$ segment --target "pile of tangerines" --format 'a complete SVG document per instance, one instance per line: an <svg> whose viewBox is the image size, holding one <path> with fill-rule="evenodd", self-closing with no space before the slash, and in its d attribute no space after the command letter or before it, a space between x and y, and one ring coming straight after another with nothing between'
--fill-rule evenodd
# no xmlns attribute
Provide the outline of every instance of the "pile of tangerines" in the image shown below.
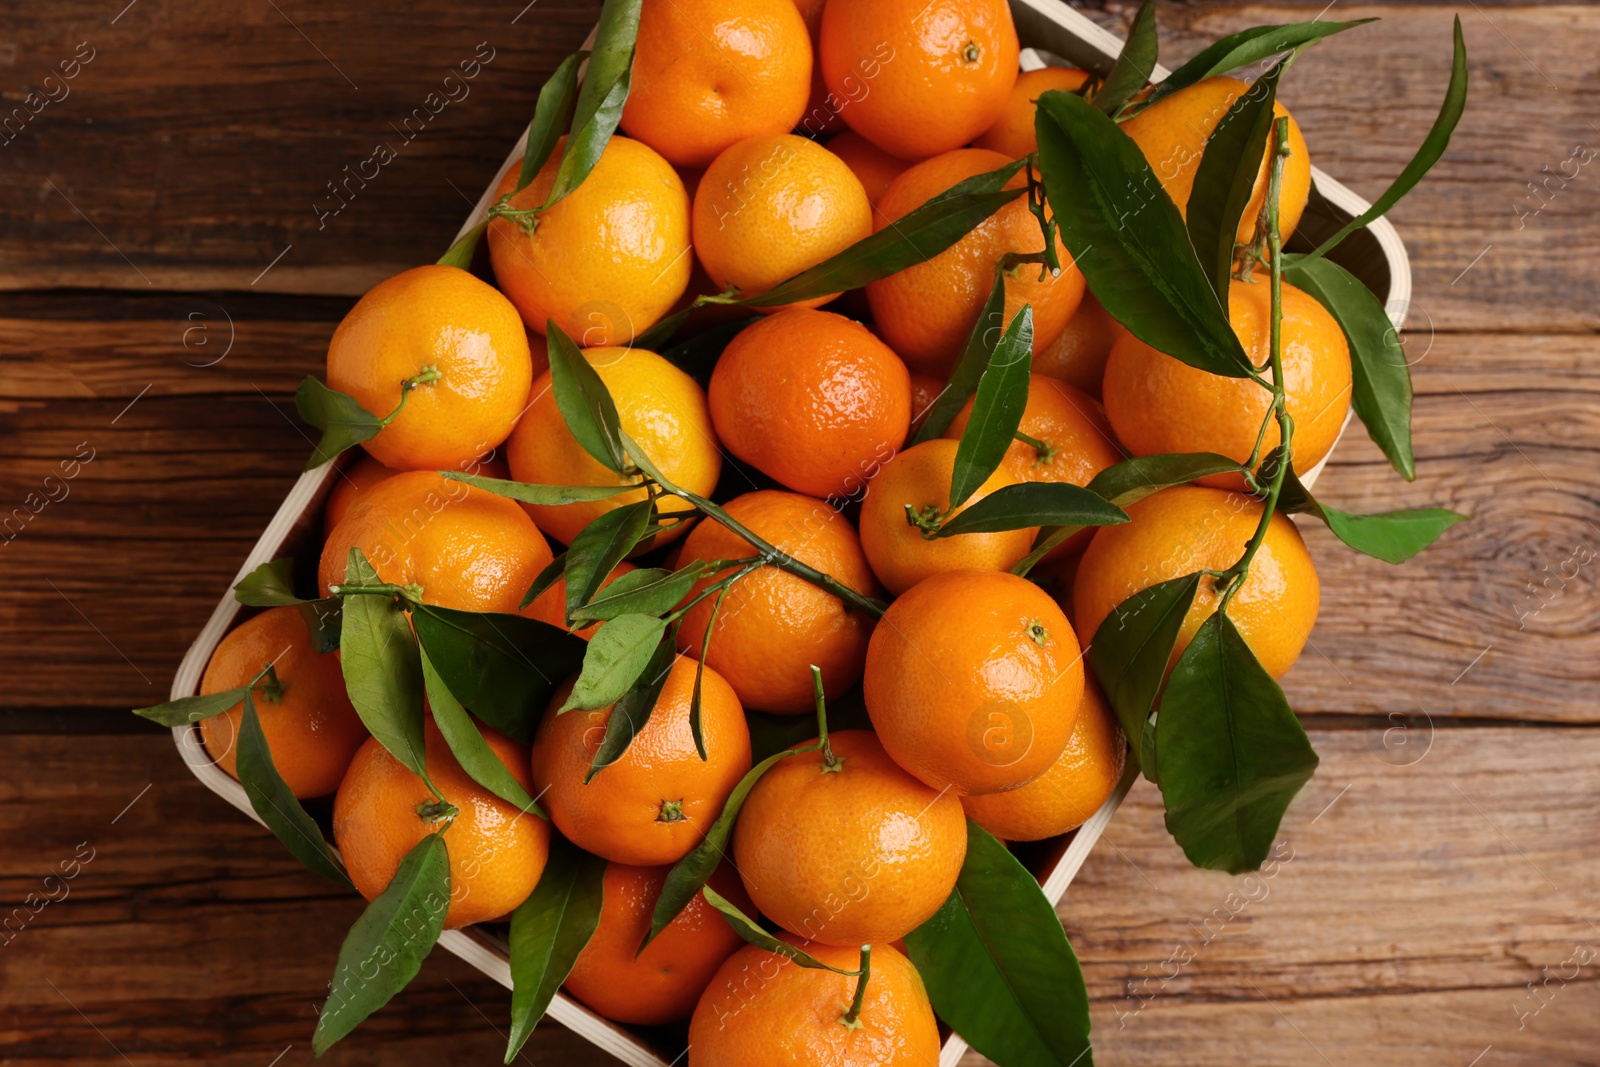
<svg viewBox="0 0 1600 1067"><path fill-rule="evenodd" d="M320 652L312 614L287 603L250 616L216 648L201 693L238 696L198 724L207 750L231 774L249 712L293 798L332 797L331 832L349 879L369 901L391 897L430 834L448 845L448 929L519 914L565 842L605 864L597 912L556 984L608 1020L652 1026L687 1023L690 1065L936 1063L937 1019L902 942L948 904L968 857L970 824L1004 842L1038 841L1073 831L1102 805L1123 775L1127 741L1084 661L1084 646L1121 602L1163 581L1234 565L1264 516L1248 467L1161 491L1039 553L1037 523L942 529L1005 486L1089 482L1131 456L1211 452L1247 465L1278 445L1270 389L1185 364L1133 336L1103 310L1032 196L1013 198L940 251L859 287L756 310L738 305L883 233L956 186L1036 153L1034 103L1047 90L1093 96L1098 79L1061 67L1018 74L1019 41L1005 0L642 0L617 135L596 137L613 97L552 128L532 173L507 173L486 230L493 285L458 265L420 266L376 285L341 322L329 346L326 385L369 419L361 456L329 480L316 604L352 599L377 593L397 612L419 605L547 623L552 639L589 642L521 732L439 719L441 702L477 710L422 663L432 710L410 762L369 710L401 690L351 680L354 651ZM1331 450L1349 411L1353 371L1345 334L1319 301L1282 287L1282 364L1296 468L1308 470ZM1318 612L1318 576L1294 523L1274 514L1227 612L1268 674L1280 677L1297 659ZM983 393L926 427L1000 277L1005 333L1032 362L1016 432L991 470L973 472L962 451L992 417ZM1212 129L1248 86L1212 76L1133 111L1122 124L1181 213ZM1255 366L1268 365L1272 287L1246 270L1227 293L1227 316ZM1292 232L1311 190L1307 147L1290 119L1276 221ZM1209 577L1184 615L1170 663L1219 604ZM1265 158L1236 240L1248 247L1269 188ZM571 111L575 68L539 102Z"/></svg>

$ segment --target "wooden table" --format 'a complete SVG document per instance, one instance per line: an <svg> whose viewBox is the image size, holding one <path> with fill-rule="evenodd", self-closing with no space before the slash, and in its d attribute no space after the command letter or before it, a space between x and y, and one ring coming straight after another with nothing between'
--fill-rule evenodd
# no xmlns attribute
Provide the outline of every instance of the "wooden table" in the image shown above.
<svg viewBox="0 0 1600 1067"><path fill-rule="evenodd" d="M0 533L0 892L4 913L75 857L80 875L0 952L0 1064L307 1064L316 1008L357 901L300 870L271 838L203 789L181 765L168 738L124 710L162 698L176 663L308 455L289 397L299 377L319 369L331 327L370 283L438 254L526 121L543 75L582 40L597 13L594 0L408 5L280 0L221 5L174 0L64 0L0 13L0 91L7 113L34 87L57 96L0 143L0 354L0 519L38 510ZM1600 507L1599 171L1552 177L1595 155L1600 8L1467 2L1460 8L1472 56L1472 102L1448 157L1392 215L1411 251L1416 287L1406 347L1416 376L1417 483L1401 483L1358 431L1346 439L1318 490L1351 511L1439 503L1477 517L1403 569L1349 554L1312 529L1325 597L1312 644L1286 683L1324 762L1282 827L1287 860L1256 881L1191 870L1163 832L1155 790L1138 786L1061 908L1088 977L1101 1064L1594 1064L1600 1024L1599 640ZM1382 24L1330 40L1300 59L1283 89L1321 165L1370 198L1388 184L1427 129L1445 86L1452 4L1342 4L1329 17L1384 16ZM508 995L449 956L435 954L414 987L326 1058L332 1064L495 1063L502 1050ZM1310 4L1163 4L1167 56L1192 55L1209 36L1255 23L1313 18ZM526 1063L593 1064L603 1057L552 1024L529 1041ZM331 194L382 142L398 156L340 201ZM479 70L439 113L417 112L465 60ZM1094 13L1120 30L1130 4Z"/></svg>

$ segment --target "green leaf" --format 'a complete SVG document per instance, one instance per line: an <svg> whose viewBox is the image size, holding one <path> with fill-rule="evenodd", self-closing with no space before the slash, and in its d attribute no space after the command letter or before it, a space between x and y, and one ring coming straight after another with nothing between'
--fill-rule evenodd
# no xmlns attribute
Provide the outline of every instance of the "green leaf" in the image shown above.
<svg viewBox="0 0 1600 1067"><path fill-rule="evenodd" d="M1191 482L1212 475L1240 471L1239 462L1214 453L1171 453L1130 458L1103 470L1089 483L1089 489L1119 507L1126 507L1164 489Z"/></svg>
<svg viewBox="0 0 1600 1067"><path fill-rule="evenodd" d="M728 922L746 942L768 951L785 957L805 968L826 970L840 975L855 976L861 972L837 968L822 962L801 949L770 934L733 904L706 884L700 891L704 897Z"/></svg>
<svg viewBox="0 0 1600 1067"><path fill-rule="evenodd" d="M1126 101L1143 88L1152 76L1158 61L1159 49L1155 4L1152 0L1147 0L1136 14L1123 47L1100 89L1093 96L1094 106L1107 115L1114 115Z"/></svg>
<svg viewBox="0 0 1600 1067"><path fill-rule="evenodd" d="M1351 233L1364 227L1387 212L1414 187L1440 159L1448 147L1452 134L1464 111L1469 81L1467 57L1459 16L1454 20L1454 46L1452 70L1444 101L1433 125L1418 151L1387 190L1363 213L1348 223L1306 258L1313 262L1326 255Z"/></svg>
<svg viewBox="0 0 1600 1067"><path fill-rule="evenodd" d="M562 552L554 556L552 560L535 578L519 604L519 610L525 609L564 575L566 553Z"/></svg>
<svg viewBox="0 0 1600 1067"><path fill-rule="evenodd" d="M1075 94L1052 90L1039 96L1036 113L1040 172L1062 236L1089 285L1110 314L1144 342L1200 370L1229 377L1247 377L1251 370L1249 361L1191 245L1181 213L1156 178L1138 145L1113 121Z"/></svg>
<svg viewBox="0 0 1600 1067"><path fill-rule="evenodd" d="M1405 562L1429 546L1446 531L1469 517L1443 508L1405 509L1365 515L1352 514L1320 504L1304 486L1291 468L1288 472L1279 499L1279 510L1294 513L1307 513L1317 516L1347 547L1397 566ZM1276 463L1280 453L1274 450L1264 465L1265 470Z"/></svg>
<svg viewBox="0 0 1600 1067"><path fill-rule="evenodd" d="M589 642L581 672L568 698L559 710L563 712L574 709L593 710L612 705L637 682L646 670L667 628L665 620L644 614L628 614L619 616L597 631Z"/></svg>
<svg viewBox="0 0 1600 1067"><path fill-rule="evenodd" d="M235 599L240 603L248 606L265 607L299 605L309 602L293 593L293 558L282 557L257 567L234 586Z"/></svg>
<svg viewBox="0 0 1600 1067"><path fill-rule="evenodd" d="M1151 102L1210 77L1227 73L1293 49L1297 49L1339 32L1376 20L1367 18L1343 22L1318 21L1253 27L1219 39L1175 70L1157 85L1149 98Z"/></svg>
<svg viewBox="0 0 1600 1067"><path fill-rule="evenodd" d="M1162 684L1183 622L1197 594L1202 575L1196 573L1152 585L1119 603L1098 628L1087 651L1087 659L1116 714L1136 760L1150 781L1158 781L1157 769L1146 762L1144 741L1156 695Z"/></svg>
<svg viewBox="0 0 1600 1067"><path fill-rule="evenodd" d="M570 621L575 611L589 602L613 570L638 544L650 522L654 507L653 501L647 499L604 512L574 537L566 554L565 616Z"/></svg>
<svg viewBox="0 0 1600 1067"><path fill-rule="evenodd" d="M581 446L594 458L609 469L620 473L624 468L626 459L620 440L620 419L613 400L605 384L574 343L554 321L550 320L546 327L553 392L559 410L567 427Z"/></svg>
<svg viewBox="0 0 1600 1067"><path fill-rule="evenodd" d="M428 701L435 722L452 753L465 771L476 783L517 808L545 817L544 813L493 751L464 708L444 683L424 648L421 652L421 665Z"/></svg>
<svg viewBox="0 0 1600 1067"><path fill-rule="evenodd" d="M623 574L607 585L586 605L574 611L571 616L575 622L607 621L624 614L637 613L648 615L661 615L673 609L680 603L706 571L708 561L696 560L676 572L658 568L643 568Z"/></svg>
<svg viewBox="0 0 1600 1067"><path fill-rule="evenodd" d="M801 751L791 748L768 756L746 773L726 799L722 810L698 846L676 863L668 874L654 908L650 929L639 947L640 952L676 918L705 884L727 852L735 821L748 795L763 775L778 762ZM815 750L809 746L803 751Z"/></svg>
<svg viewBox="0 0 1600 1067"><path fill-rule="evenodd" d="M333 652L339 645L343 614L343 602L341 597L328 597L305 602L299 605L299 610L310 632L313 649L319 653Z"/></svg>
<svg viewBox="0 0 1600 1067"><path fill-rule="evenodd" d="M1003 189L1025 163L1020 160L962 181L881 230L855 243L840 253L760 294L737 302L741 307L771 307L854 289L930 259L944 251L1005 205L1024 193L1026 188Z"/></svg>
<svg viewBox="0 0 1600 1067"><path fill-rule="evenodd" d="M308 868L345 886L353 888L340 862L332 853L319 827L302 806L276 769L249 689L243 695L243 709L236 745L236 769L238 780L249 798L252 808L279 840Z"/></svg>
<svg viewBox="0 0 1600 1067"><path fill-rule="evenodd" d="M455 267L465 271L470 269L479 242L488 225L486 220L475 225L459 237L436 262L439 265Z"/></svg>
<svg viewBox="0 0 1600 1067"><path fill-rule="evenodd" d="M1124 508L1163 489L1210 475L1241 470L1238 462L1213 453L1181 453L1133 457L1104 470L1092 480L1087 488L1116 507ZM1082 529L1082 525L1043 526L1030 553L1011 569L1013 574L1026 575L1032 567L1057 547Z"/></svg>
<svg viewBox="0 0 1600 1067"><path fill-rule="evenodd" d="M631 687L613 705L601 743L584 778L585 785L604 769L617 761L625 754L633 739L648 721L666 681L676 655L673 641L669 638L660 642L645 668ZM597 640L623 619L610 622L595 634Z"/></svg>
<svg viewBox="0 0 1600 1067"><path fill-rule="evenodd" d="M640 15L641 0L607 0L602 7L595 43L576 101L569 136L550 192L543 206L546 210L576 189L588 175L599 159L620 121L629 90L632 64Z"/></svg>
<svg viewBox="0 0 1600 1067"><path fill-rule="evenodd" d="M1285 256L1284 279L1314 297L1339 324L1349 344L1353 382L1352 407L1371 437L1402 476L1409 481L1415 479L1415 464L1410 427L1413 390L1407 359L1392 322L1380 302L1365 285L1339 265L1328 259L1308 261L1304 256Z"/></svg>
<svg viewBox="0 0 1600 1067"><path fill-rule="evenodd" d="M466 474L455 471L440 471L444 478L465 483L493 494L529 504L555 506L606 499L638 490L637 485L565 486L533 484Z"/></svg>
<svg viewBox="0 0 1600 1067"><path fill-rule="evenodd" d="M942 525L935 536L939 538L971 533L990 532L1059 525L1072 525L1075 531L1087 526L1115 525L1129 521L1126 513L1087 488L1065 483L1029 482L1005 486L975 503Z"/></svg>
<svg viewBox="0 0 1600 1067"><path fill-rule="evenodd" d="M338 647L342 615L342 600L338 596L308 600L296 596L293 591L293 560L287 556L259 566L234 586L235 599L243 605L259 607L298 606L311 634L313 647L320 653L326 653Z"/></svg>
<svg viewBox="0 0 1600 1067"><path fill-rule="evenodd" d="M181 698L154 706L134 709L132 713L164 726L173 727L191 724L223 713L240 703L250 690L250 686L241 686L215 693Z"/></svg>
<svg viewBox="0 0 1600 1067"><path fill-rule="evenodd" d="M994 347L977 387L969 420L959 442L953 465L949 502L950 509L960 507L998 468L1014 440L1028 398L1033 338L1032 306L1023 305Z"/></svg>
<svg viewBox="0 0 1600 1067"><path fill-rule="evenodd" d="M487 724L520 741L530 741L558 683L579 669L588 646L582 639L562 629L520 615L469 612L421 604L413 611L412 620L419 640L446 685L471 712Z"/></svg>
<svg viewBox="0 0 1600 1067"><path fill-rule="evenodd" d="M1194 865L1237 873L1258 869L1271 847L1288 804L1313 774L1319 760L1277 683L1267 673L1226 615L1217 611L1204 622L1174 668L1163 695L1154 738L1168 829Z"/></svg>
<svg viewBox="0 0 1600 1067"><path fill-rule="evenodd" d="M733 582L719 588L713 601L708 617L695 667L695 677L692 691L689 717L691 733L699 758L704 763L708 758L703 732L703 681L706 661L711 653L711 646L716 630L716 622L721 606Z"/></svg>
<svg viewBox="0 0 1600 1067"><path fill-rule="evenodd" d="M442 932L451 894L448 850L442 833L429 833L405 855L388 887L369 905L351 929L341 947L328 998L319 1015L312 1041L315 1054L319 1056L396 995L414 978Z"/></svg>
<svg viewBox="0 0 1600 1067"><path fill-rule="evenodd" d="M603 900L604 860L583 851L554 835L544 872L530 896L513 912L510 920L509 959L512 981L511 1029L504 1063L511 1063L527 1040L598 926Z"/></svg>
<svg viewBox="0 0 1600 1067"><path fill-rule="evenodd" d="M534 114L528 129L524 155L515 189L519 191L530 183L546 163L563 133L568 130L577 91L579 67L589 54L586 50L565 57L541 88L537 100Z"/></svg>
<svg viewBox="0 0 1600 1067"><path fill-rule="evenodd" d="M1186 224L1192 246L1220 302L1226 308L1233 269L1235 241L1242 216L1251 199L1274 120L1277 85L1286 64L1280 61L1238 96L1219 121L1207 141L1186 208Z"/></svg>
<svg viewBox="0 0 1600 1067"><path fill-rule="evenodd" d="M295 400L297 410L303 421L322 431L322 435L305 467L308 471L330 461L349 448L374 437L384 428L384 420L363 408L354 398L331 389L314 377L307 376L297 389Z"/></svg>
<svg viewBox="0 0 1600 1067"><path fill-rule="evenodd" d="M341 636L341 667L351 702L371 734L406 768L427 781L424 736L423 684L417 645L405 613L393 597L354 593L345 598ZM377 575L359 548L351 547L344 585L351 586L377 584Z"/></svg>
<svg viewBox="0 0 1600 1067"><path fill-rule="evenodd" d="M980 1054L1009 1067L1092 1067L1087 996L1079 964L1056 914L1033 875L993 837L969 819L967 853L955 889L938 913L904 938L911 958L922 976L935 1012Z"/></svg>
<svg viewBox="0 0 1600 1067"><path fill-rule="evenodd" d="M911 439L910 446L941 437L975 391L989 361L992 350L989 341L995 331L1004 331L1004 270L997 264L996 275L988 299L975 322L945 387L930 406L920 426Z"/></svg>

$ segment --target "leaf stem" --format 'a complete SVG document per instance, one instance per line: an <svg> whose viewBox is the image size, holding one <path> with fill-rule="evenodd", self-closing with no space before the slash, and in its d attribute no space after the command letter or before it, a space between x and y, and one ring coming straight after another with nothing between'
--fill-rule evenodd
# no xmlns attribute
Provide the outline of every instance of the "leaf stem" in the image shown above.
<svg viewBox="0 0 1600 1067"><path fill-rule="evenodd" d="M718 560L706 568L707 572L714 574L732 567L739 567L736 572L709 585L663 618L667 623L673 623L684 617L699 602L714 594L719 595L735 582L766 563L760 556L731 560Z"/></svg>
<svg viewBox="0 0 1600 1067"><path fill-rule="evenodd" d="M857 1029L861 1024L859 1017L863 1006L865 992L870 976L871 944L862 944L860 950L859 975L850 1009L840 1019L841 1023L850 1029Z"/></svg>
<svg viewBox="0 0 1600 1067"><path fill-rule="evenodd" d="M1271 387L1273 395L1272 410L1277 416L1280 429L1280 443L1276 453L1277 458L1259 523L1241 558L1225 572L1220 582L1225 585L1218 610L1224 613L1246 578L1251 563L1264 540L1279 499L1290 466L1293 420L1287 408L1282 357L1282 245L1279 221L1282 178L1285 157L1289 154L1287 118L1279 118L1274 123L1273 152L1263 213L1269 254L1271 297L1270 344Z"/></svg>
<svg viewBox="0 0 1600 1067"><path fill-rule="evenodd" d="M430 384L439 380L443 376L436 365L430 364L424 366L418 374L401 382L401 398L396 408L380 420L380 430L387 427L403 410L410 393L419 386L425 384Z"/></svg>
<svg viewBox="0 0 1600 1067"><path fill-rule="evenodd" d="M330 596L343 597L353 595L374 595L400 598L412 604L420 605L422 601L423 589L421 585L415 583L403 586L386 583L363 585L354 585L346 583L328 586Z"/></svg>

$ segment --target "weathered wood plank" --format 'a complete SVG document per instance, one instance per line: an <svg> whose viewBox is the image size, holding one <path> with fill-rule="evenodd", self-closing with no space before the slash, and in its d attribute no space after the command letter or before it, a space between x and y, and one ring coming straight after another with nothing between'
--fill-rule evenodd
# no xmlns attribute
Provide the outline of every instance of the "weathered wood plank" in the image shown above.
<svg viewBox="0 0 1600 1067"><path fill-rule="evenodd" d="M1154 788L1138 786L1070 890L1061 914L1083 961L1093 1003L1097 1062L1196 1065L1328 1061L1413 1067L1418 1062L1466 1064L1492 1043L1494 1063L1589 1063L1595 1007L1600 1006L1600 933L1589 919L1600 885L1600 829L1576 814L1600 792L1600 729L1440 729L1385 748L1381 731L1313 730L1323 767L1285 820L1276 867L1252 880L1192 870L1164 832ZM134 1062L263 1064L292 1044L283 1062L309 1062L307 1041L337 942L359 909L355 902L297 867L277 843L190 778L164 735L127 738L4 737L0 754L11 771L0 785L0 831L10 843L0 885L5 912L87 843L94 851L59 903L47 905L0 955L0 1043L10 1064L105 1060L112 1056L78 1009ZM505 994L444 954L434 954L413 988L336 1052L331 1063L434 1063L453 1052L463 1062L491 1062L508 1009ZM529 1044L529 1063L600 1063L599 1056L558 1026L545 1026Z"/></svg>
<svg viewBox="0 0 1600 1067"><path fill-rule="evenodd" d="M137 6L114 26L81 2L46 15L22 9L9 13L19 78L36 85L85 38L98 53L70 84L72 95L47 107L4 147L13 179L0 194L0 220L11 239L0 288L80 286L359 294L381 277L431 258L442 248L526 121L538 83L564 52L581 42L598 6L586 0L562 0L510 24L518 4L368 12L324 5L253 13L191 3L174 10ZM1587 60L1600 44L1600 10L1589 4L1479 7L1462 15L1473 61L1474 93L1451 153L1393 216L1411 250L1417 285L1414 317L1454 329L1589 330L1600 324L1591 295L1600 220L1591 168L1569 161L1576 147L1593 145L1594 87ZM1314 160L1365 196L1375 196L1402 167L1433 120L1448 72L1451 4L1340 6L1339 17L1383 16L1384 23L1325 41L1298 61L1283 93L1308 135ZM326 186L356 166L485 38L496 52L459 103L452 103L320 229L313 203L336 206ZM1184 59L1216 35L1252 24L1310 18L1323 4L1213 2L1162 6L1168 59ZM7 109L18 105L26 89L0 91ZM288 18L330 57L325 61L289 24ZM259 280L256 276L289 245L293 249ZM362 34L344 32L358 18Z"/></svg>
<svg viewBox="0 0 1600 1067"><path fill-rule="evenodd" d="M9 7L4 16L8 77L0 97L0 140L8 175L0 215L9 242L0 289L70 286L359 293L384 276L440 255L482 190L530 117L538 87L564 55L581 45L599 10L594 0L544 0L531 18L522 3L473 3L428 7L285 3L245 8L198 3L134 5L113 22L103 6L75 0L45 8Z"/></svg>

